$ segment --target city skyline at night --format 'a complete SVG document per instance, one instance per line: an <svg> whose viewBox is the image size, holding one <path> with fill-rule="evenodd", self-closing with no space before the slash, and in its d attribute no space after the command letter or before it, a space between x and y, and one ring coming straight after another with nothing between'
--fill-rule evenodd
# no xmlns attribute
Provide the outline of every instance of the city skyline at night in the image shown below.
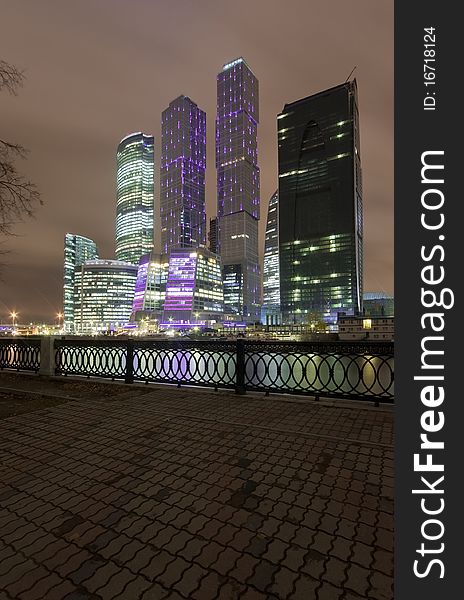
<svg viewBox="0 0 464 600"><path fill-rule="evenodd" d="M38 208L34 219L15 226L17 237L4 240L9 253L3 261L0 306L3 321L14 309L22 320L52 320L62 305L62 240L66 231L73 231L97 241L101 257L114 257L114 152L119 140L131 131L153 131L158 173L161 150L161 114L170 101L184 92L206 111L209 136L207 141L206 208L208 217L214 217L217 205L214 160L215 147L214 128L216 109L215 77L223 62L243 55L260 80L259 168L263 216L277 183L276 116L286 102L311 95L344 80L355 64L360 93L361 133L363 148L363 177L365 216L365 289L392 293L392 98L392 7L337 3L340 27L335 24L328 37L322 35L318 23L329 20L334 8L321 7L321 14L308 25L309 8L301 7L297 15L281 21L277 3L270 5L270 22L262 28L257 8L247 6L249 20L238 23L232 17L243 3L227 8L221 18L203 4L178 10L162 2L156 8L136 2L139 11L137 24L129 18L129 7L119 6L108 22L108 12L92 7L95 38L87 35L90 4L85 0L69 12L53 2L53 28L46 17L48 0L42 8L30 6L31 20L23 23L25 43L20 43L9 30L5 31L6 59L26 71L26 82L17 97L2 96L4 138L17 140L31 151L20 168L41 190L45 206ZM314 46L323 49L321 59L313 62L297 40L304 30ZM156 12L160 24L168 13L176 20L177 28L161 27L154 39L150 25ZM202 43L192 48L182 34L194 24ZM16 7L5 7L5 17L14 23L20 16ZM261 218L259 250L262 257L266 221ZM159 179L155 175L155 211L159 205ZM277 53L274 29L285 42ZM155 223L155 243L160 244L160 223ZM28 289L22 282L27 271ZM121 39L133 42L121 45ZM69 68L62 69L63 60Z"/></svg>

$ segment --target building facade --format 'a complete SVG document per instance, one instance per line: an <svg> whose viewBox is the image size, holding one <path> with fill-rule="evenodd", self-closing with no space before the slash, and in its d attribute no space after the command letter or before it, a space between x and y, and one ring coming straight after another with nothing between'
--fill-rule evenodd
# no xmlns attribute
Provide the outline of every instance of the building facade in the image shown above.
<svg viewBox="0 0 464 600"><path fill-rule="evenodd" d="M278 190L271 197L269 202L265 236L263 268L263 308L262 312L264 322L272 324L278 321L280 313L280 298L279 255L279 233Z"/></svg>
<svg viewBox="0 0 464 600"><path fill-rule="evenodd" d="M260 173L258 165L257 131L259 118L258 80L242 57L225 65L217 77L216 157L218 208L218 248L223 268L225 310L247 321L259 320L260 314L261 286L258 253L258 226L260 215Z"/></svg>
<svg viewBox="0 0 464 600"><path fill-rule="evenodd" d="M139 262L132 311L135 320L142 316L157 318L161 317L164 306L168 268L168 255L156 254L152 252L142 257Z"/></svg>
<svg viewBox="0 0 464 600"><path fill-rule="evenodd" d="M154 241L154 140L153 136L138 132L126 136L120 143L117 150L117 183L116 246L116 260L137 264L141 256L151 251Z"/></svg>
<svg viewBox="0 0 464 600"><path fill-rule="evenodd" d="M216 217L210 219L210 222L208 236L208 246L210 251L216 254L218 253L218 220Z"/></svg>
<svg viewBox="0 0 464 600"><path fill-rule="evenodd" d="M394 297L383 292L365 292L363 295L363 314L367 316L379 317L382 316L390 317L394 316Z"/></svg>
<svg viewBox="0 0 464 600"><path fill-rule="evenodd" d="M221 271L221 264L218 255L212 253L205 248L191 249L172 249L170 254L163 320L165 324L180 328L189 328L196 325L203 325L209 321L217 321L222 317L224 308L224 298Z"/></svg>
<svg viewBox="0 0 464 600"><path fill-rule="evenodd" d="M362 311L363 275L363 214L358 105L356 80L353 80L285 106L278 118L280 294L281 305L284 321L291 323L305 322L316 315L330 323L336 323L338 311L356 315Z"/></svg>
<svg viewBox="0 0 464 600"><path fill-rule="evenodd" d="M172 248L185 247L197 247L206 245L205 175L206 167L206 114L189 98L182 95L172 101L162 115L162 139L160 191L161 237L162 252L168 255Z"/></svg>
<svg viewBox="0 0 464 600"><path fill-rule="evenodd" d="M339 315L338 322L338 336L340 340L347 341L370 340L390 342L388 341L394 341L394 317L362 317Z"/></svg>
<svg viewBox="0 0 464 600"><path fill-rule="evenodd" d="M86 237L66 232L64 240L64 271L63 294L63 326L66 333L74 333L74 294L75 272L85 261L92 260L98 258L98 251L96 243L92 240Z"/></svg>
<svg viewBox="0 0 464 600"><path fill-rule="evenodd" d="M74 295L75 299L74 310L75 329L77 333L86 334L114 330L129 322L132 310L137 273L137 266L121 261L96 259L84 262L75 272Z"/></svg>

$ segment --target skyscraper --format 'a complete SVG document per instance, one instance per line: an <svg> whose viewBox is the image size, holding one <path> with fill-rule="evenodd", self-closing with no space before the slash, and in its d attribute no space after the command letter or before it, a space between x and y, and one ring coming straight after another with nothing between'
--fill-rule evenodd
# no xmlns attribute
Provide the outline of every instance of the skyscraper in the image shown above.
<svg viewBox="0 0 464 600"><path fill-rule="evenodd" d="M286 105L278 118L279 193L280 296L283 318L288 322L304 322L312 315L334 322L339 311L353 314L362 310L363 268L363 216L358 107L356 79Z"/></svg>
<svg viewBox="0 0 464 600"><path fill-rule="evenodd" d="M265 237L263 273L263 312L266 318L270 316L277 317L280 312L280 288L279 265L279 245L278 228L279 224L278 201L279 198L277 190L270 199L269 203Z"/></svg>
<svg viewBox="0 0 464 600"><path fill-rule="evenodd" d="M205 182L206 158L206 114L188 97L181 95L170 103L162 114L162 137L160 193L161 231L161 244L162 252L168 254L172 248L205 246L206 241Z"/></svg>
<svg viewBox="0 0 464 600"><path fill-rule="evenodd" d="M258 223L260 215L260 185L257 149L257 131L259 115L258 81L242 57L225 65L217 77L216 157L218 208L218 247L223 267L224 293L225 310L241 316L244 320L253 321L259 318L260 306L260 276L258 258Z"/></svg>
<svg viewBox="0 0 464 600"><path fill-rule="evenodd" d="M66 232L64 240L64 273L63 296L63 322L65 332L74 332L74 290L75 274L76 268L80 267L85 261L98 258L98 250L95 242L86 237Z"/></svg>
<svg viewBox="0 0 464 600"><path fill-rule="evenodd" d="M164 308L164 318L165 324L171 322L175 328L190 328L193 324L219 320L223 313L223 290L220 259L218 255L212 253L205 248L189 249L178 248L171 250Z"/></svg>
<svg viewBox="0 0 464 600"><path fill-rule="evenodd" d="M154 140L153 136L139 132L128 135L120 142L117 152L117 204L116 227L116 260L137 264L141 256L149 252L153 248L154 180Z"/></svg>
<svg viewBox="0 0 464 600"><path fill-rule="evenodd" d="M87 261L76 269L74 294L75 300L74 308L75 320L75 328L78 333L90 333L111 330L128 323L131 314L137 273L137 266L121 261L96 259Z"/></svg>
<svg viewBox="0 0 464 600"><path fill-rule="evenodd" d="M153 251L148 254L141 257L138 268L133 305L132 309L134 318L137 320L140 315L149 316L155 318L160 317L164 306L168 268L168 255L155 254Z"/></svg>

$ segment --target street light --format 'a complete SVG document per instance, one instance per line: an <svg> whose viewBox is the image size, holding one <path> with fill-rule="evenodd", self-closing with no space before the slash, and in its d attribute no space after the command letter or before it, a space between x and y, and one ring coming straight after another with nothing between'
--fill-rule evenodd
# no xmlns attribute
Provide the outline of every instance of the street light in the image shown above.
<svg viewBox="0 0 464 600"><path fill-rule="evenodd" d="M61 328L61 320L63 316L64 315L60 312L58 312L57 315L58 323L58 327Z"/></svg>
<svg viewBox="0 0 464 600"><path fill-rule="evenodd" d="M18 315L19 314L15 311L12 311L10 315L12 319L12 323L13 329L16 325L16 318Z"/></svg>

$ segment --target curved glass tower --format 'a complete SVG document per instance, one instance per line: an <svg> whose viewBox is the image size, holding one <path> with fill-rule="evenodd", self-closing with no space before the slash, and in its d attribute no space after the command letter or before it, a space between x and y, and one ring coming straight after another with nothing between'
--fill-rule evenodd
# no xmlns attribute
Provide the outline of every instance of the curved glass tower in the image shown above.
<svg viewBox="0 0 464 600"><path fill-rule="evenodd" d="M152 250L153 243L154 183L154 140L153 136L139 132L128 135L120 142L117 152L117 204L116 227L116 260L137 264L142 255L146 254Z"/></svg>
<svg viewBox="0 0 464 600"><path fill-rule="evenodd" d="M277 190L270 199L269 203L265 237L263 271L263 310L266 315L278 315L280 311L279 244L278 228L279 224L278 203L279 196Z"/></svg>
<svg viewBox="0 0 464 600"><path fill-rule="evenodd" d="M315 316L336 323L338 311L357 315L362 309L363 273L363 215L358 106L356 79L286 105L278 118L279 193L280 294L283 317L289 323L303 323Z"/></svg>

